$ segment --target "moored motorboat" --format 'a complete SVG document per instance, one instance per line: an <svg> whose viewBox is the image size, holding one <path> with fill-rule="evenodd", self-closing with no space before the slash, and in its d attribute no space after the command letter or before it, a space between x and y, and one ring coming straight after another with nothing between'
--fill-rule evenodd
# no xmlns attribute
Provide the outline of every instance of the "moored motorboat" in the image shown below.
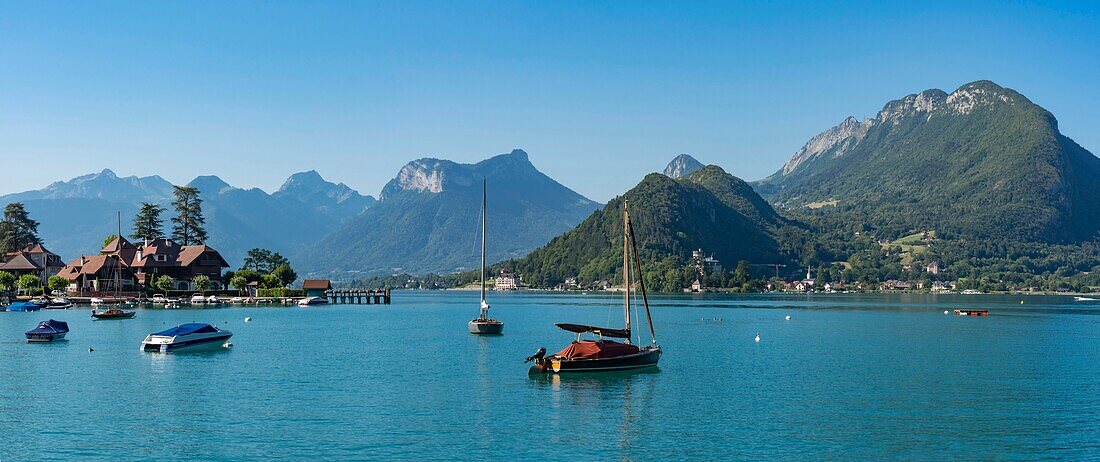
<svg viewBox="0 0 1100 462"><path fill-rule="evenodd" d="M303 306L320 305L327 304L328 302L327 298L319 297L305 297L297 302L297 306Z"/></svg>
<svg viewBox="0 0 1100 462"><path fill-rule="evenodd" d="M134 318L136 315L136 311L128 311L115 307L110 307L106 308L92 309L91 316L97 320L105 320L128 319Z"/></svg>
<svg viewBox="0 0 1100 462"><path fill-rule="evenodd" d="M73 303L65 297L55 297L51 298L45 308L48 309L67 309L72 307Z"/></svg>
<svg viewBox="0 0 1100 462"><path fill-rule="evenodd" d="M586 325L562 323L556 324L559 328L576 334L576 340L560 351L550 356L546 356L546 348L541 348L533 355L526 358L525 362L534 362L528 374L554 374L578 372L602 372L641 369L657 366L663 351L657 344L644 283L641 277L641 266L627 204L624 199L624 250L624 329L606 328ZM639 347L631 342L631 305L632 279L636 273L638 277L637 283L643 302L652 339L651 345ZM592 340L582 339L583 334L594 334L599 338ZM619 342L607 338L624 340Z"/></svg>
<svg viewBox="0 0 1100 462"><path fill-rule="evenodd" d="M216 295L212 295L206 298L206 302L209 304L220 304L220 300Z"/></svg>
<svg viewBox="0 0 1100 462"><path fill-rule="evenodd" d="M229 331L223 331L209 324L201 323L187 323L159 332L148 335L142 342L142 350L163 352L178 351L189 351L222 347L233 334Z"/></svg>
<svg viewBox="0 0 1100 462"><path fill-rule="evenodd" d="M988 310L968 309L956 309L953 313L957 316L988 316L989 314Z"/></svg>
<svg viewBox="0 0 1100 462"><path fill-rule="evenodd" d="M481 233L482 240L481 253L481 265L480 308L478 317L468 322L468 330L470 334L489 335L498 335L502 334L504 324L500 321L489 317L489 312L490 306L487 302L486 297L486 257L487 203L487 182L483 179L483 193L482 216L481 222L482 226Z"/></svg>
<svg viewBox="0 0 1100 462"><path fill-rule="evenodd" d="M1088 301L1098 301L1098 299L1094 298L1080 296L1076 296L1075 295L1074 300L1079 302Z"/></svg>
<svg viewBox="0 0 1100 462"><path fill-rule="evenodd" d="M205 304L207 300L206 299L205 297L200 294L194 294L190 299L190 303L194 305L197 304Z"/></svg>
<svg viewBox="0 0 1100 462"><path fill-rule="evenodd" d="M7 311L20 312L27 312L38 311L42 308L39 305L32 302L20 301L16 301L18 302L13 302L7 307Z"/></svg>
<svg viewBox="0 0 1100 462"><path fill-rule="evenodd" d="M36 328L26 332L25 334L28 342L39 343L50 342L63 339L69 331L67 323L51 319L49 320L40 322Z"/></svg>

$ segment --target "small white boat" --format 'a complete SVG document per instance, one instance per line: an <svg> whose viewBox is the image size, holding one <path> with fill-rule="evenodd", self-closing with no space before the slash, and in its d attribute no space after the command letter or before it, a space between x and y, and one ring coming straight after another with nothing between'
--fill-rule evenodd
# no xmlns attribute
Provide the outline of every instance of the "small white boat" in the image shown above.
<svg viewBox="0 0 1100 462"><path fill-rule="evenodd" d="M45 308L48 309L67 309L73 307L73 305L71 301L64 297L52 297Z"/></svg>
<svg viewBox="0 0 1100 462"><path fill-rule="evenodd" d="M194 294L190 299L190 303L193 304L205 304L207 300L207 299L200 294Z"/></svg>
<svg viewBox="0 0 1100 462"><path fill-rule="evenodd" d="M175 351L190 351L215 348L223 346L233 334L229 331L223 331L209 324L201 323L188 323L159 332L148 335L142 343L142 351L166 352Z"/></svg>
<svg viewBox="0 0 1100 462"><path fill-rule="evenodd" d="M231 297L229 301L230 304L240 304L244 303L244 299L241 297Z"/></svg>
<svg viewBox="0 0 1100 462"><path fill-rule="evenodd" d="M1078 296L1074 296L1074 300L1079 302L1084 301L1098 301L1098 299L1094 298Z"/></svg>
<svg viewBox="0 0 1100 462"><path fill-rule="evenodd" d="M163 305L168 303L168 299L165 296L157 294L159 295L154 295L152 298L152 303L155 305Z"/></svg>
<svg viewBox="0 0 1100 462"><path fill-rule="evenodd" d="M304 306L317 305L328 304L328 299L321 297L307 297L298 301L298 306Z"/></svg>
<svg viewBox="0 0 1100 462"><path fill-rule="evenodd" d="M212 296L207 297L206 302L210 304L216 304L220 303L220 302L219 298L215 295L210 295Z"/></svg>
<svg viewBox="0 0 1100 462"><path fill-rule="evenodd" d="M92 297L91 299L90 297L90 303L92 306L96 306L103 305L105 301L101 298Z"/></svg>

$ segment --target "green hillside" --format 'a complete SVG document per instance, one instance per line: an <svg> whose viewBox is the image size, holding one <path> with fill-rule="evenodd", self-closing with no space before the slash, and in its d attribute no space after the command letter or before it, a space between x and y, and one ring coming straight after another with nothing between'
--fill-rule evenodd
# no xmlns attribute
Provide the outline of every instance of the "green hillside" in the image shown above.
<svg viewBox="0 0 1100 462"><path fill-rule="evenodd" d="M897 238L914 230L937 229L946 240L959 238L1070 243L1094 239L1100 232L1100 202L1095 195L1100 189L1100 159L1059 133L1055 117L1017 92L985 80L964 85L951 94L932 89L888 103L876 118L860 123L850 119L810 141L781 171L757 184L759 192L795 216L835 223L865 223L885 238Z"/></svg>
<svg viewBox="0 0 1100 462"><path fill-rule="evenodd" d="M748 184L714 166L709 166L678 180L659 174L651 174L625 194L612 200L601 210L596 211L575 228L524 258L503 264L523 275L528 284L545 287L559 283L572 276L586 281L603 280L622 281L622 211L624 201L629 201L631 213L647 283L656 289L679 290L684 282L683 264L695 249L703 249L708 255L712 254L731 269L740 260L762 264L788 261L776 238L781 228L790 227Z"/></svg>

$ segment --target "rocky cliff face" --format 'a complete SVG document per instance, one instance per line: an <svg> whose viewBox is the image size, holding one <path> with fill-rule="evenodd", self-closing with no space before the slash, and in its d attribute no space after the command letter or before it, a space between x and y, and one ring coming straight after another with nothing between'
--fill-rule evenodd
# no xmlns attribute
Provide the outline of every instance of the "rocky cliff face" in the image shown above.
<svg viewBox="0 0 1100 462"><path fill-rule="evenodd" d="M481 255L477 238L482 195L482 179L487 179L488 197L489 259L493 261L520 256L545 243L551 238L577 224L599 206L543 174L532 165L524 151L516 150L473 164L464 164L429 157L407 163L384 188L379 202L335 232L301 254L302 270L309 272L334 275L351 272L374 274L405 271L411 273L448 272L475 267Z"/></svg>
<svg viewBox="0 0 1100 462"><path fill-rule="evenodd" d="M671 161L663 170L663 174L672 178L677 179L689 175L705 166L688 154L680 154Z"/></svg>

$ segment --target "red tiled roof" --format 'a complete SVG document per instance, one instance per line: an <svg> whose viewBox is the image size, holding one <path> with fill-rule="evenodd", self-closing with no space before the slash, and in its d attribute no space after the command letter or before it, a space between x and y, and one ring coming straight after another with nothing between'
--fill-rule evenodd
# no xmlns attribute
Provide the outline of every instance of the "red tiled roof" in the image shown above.
<svg viewBox="0 0 1100 462"><path fill-rule="evenodd" d="M308 279L303 282L303 290L326 290L331 289L331 282L328 280L316 280Z"/></svg>
<svg viewBox="0 0 1100 462"><path fill-rule="evenodd" d="M119 250L135 249L135 246L123 237L117 236L113 240L103 247L100 253L107 254L111 254L121 251Z"/></svg>
<svg viewBox="0 0 1100 462"><path fill-rule="evenodd" d="M29 257L25 252L18 252L8 260L0 264L0 270L18 271L37 270L43 269L31 259Z"/></svg>
<svg viewBox="0 0 1100 462"><path fill-rule="evenodd" d="M229 267L230 266L218 252L209 246L203 245L196 245L194 246L183 246L180 251L178 259L179 263L183 266L189 266L205 253L209 251L219 260L220 266L225 267Z"/></svg>

